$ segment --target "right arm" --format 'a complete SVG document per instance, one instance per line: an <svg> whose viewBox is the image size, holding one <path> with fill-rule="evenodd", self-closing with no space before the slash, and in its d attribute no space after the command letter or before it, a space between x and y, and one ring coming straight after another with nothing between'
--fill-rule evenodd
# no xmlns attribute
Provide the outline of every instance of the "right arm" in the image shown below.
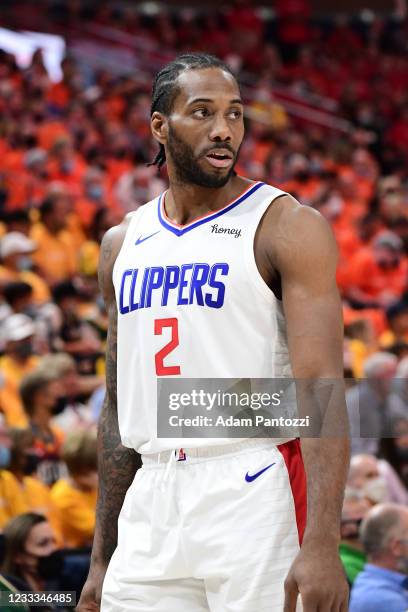
<svg viewBox="0 0 408 612"><path fill-rule="evenodd" d="M103 580L111 557L117 545L117 529L118 517L127 491L140 465L140 455L135 451L122 445L119 432L117 408L117 310L112 277L112 270L115 259L122 243L126 227L122 225L108 231L102 242L98 273L100 288L103 295L108 315L108 332L106 356L106 394L98 428L98 461L99 483L95 530L89 575L81 595L77 610L82 612L99 610Z"/></svg>

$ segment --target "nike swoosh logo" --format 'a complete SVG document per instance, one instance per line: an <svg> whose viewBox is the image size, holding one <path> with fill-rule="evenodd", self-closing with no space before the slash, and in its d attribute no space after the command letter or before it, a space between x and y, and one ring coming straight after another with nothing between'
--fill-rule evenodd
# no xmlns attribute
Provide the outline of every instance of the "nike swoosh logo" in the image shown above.
<svg viewBox="0 0 408 612"><path fill-rule="evenodd" d="M152 234L144 237L141 236L136 240L135 245L138 245L147 240L155 235L161 231L159 230Z"/></svg>
<svg viewBox="0 0 408 612"><path fill-rule="evenodd" d="M274 465L275 465L276 462L273 463L267 466L258 472L252 475L248 475L250 474L247 472L245 478L246 482L251 482L253 481L261 475L267 470Z"/></svg>

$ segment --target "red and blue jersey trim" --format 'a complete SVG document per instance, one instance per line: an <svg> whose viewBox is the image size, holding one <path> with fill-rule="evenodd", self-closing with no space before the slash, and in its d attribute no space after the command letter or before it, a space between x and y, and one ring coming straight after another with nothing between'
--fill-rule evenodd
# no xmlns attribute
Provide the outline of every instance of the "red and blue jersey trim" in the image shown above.
<svg viewBox="0 0 408 612"><path fill-rule="evenodd" d="M163 227L172 232L177 236L180 236L192 230L201 225L217 218L234 208L246 200L261 187L265 184L262 182L257 182L247 188L244 193L221 209L214 212L208 213L186 225L179 225L168 219L164 208L165 192L159 197L158 204L158 215L159 221Z"/></svg>

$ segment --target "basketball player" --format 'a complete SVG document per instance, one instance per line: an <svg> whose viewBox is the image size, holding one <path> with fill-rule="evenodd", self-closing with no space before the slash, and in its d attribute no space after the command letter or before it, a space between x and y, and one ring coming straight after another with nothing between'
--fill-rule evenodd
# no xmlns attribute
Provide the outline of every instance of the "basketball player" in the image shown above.
<svg viewBox="0 0 408 612"><path fill-rule="evenodd" d="M261 439L162 439L156 433L156 377L225 378L267 378L291 375L305 379L342 378L342 326L340 302L335 282L336 246L325 219L276 188L238 176L234 170L244 133L243 108L237 81L226 66L214 57L201 54L180 56L155 77L150 128L161 149L154 163L167 165L170 187L162 196L129 214L121 225L108 231L102 242L99 277L109 317L106 376L107 392L99 429L100 488L91 569L78 606L78 611L127 612L239 612L294 611L301 596L304 612L346 612L347 586L338 555L340 514L348 462L347 438ZM336 402L339 413L344 412L344 395Z"/></svg>

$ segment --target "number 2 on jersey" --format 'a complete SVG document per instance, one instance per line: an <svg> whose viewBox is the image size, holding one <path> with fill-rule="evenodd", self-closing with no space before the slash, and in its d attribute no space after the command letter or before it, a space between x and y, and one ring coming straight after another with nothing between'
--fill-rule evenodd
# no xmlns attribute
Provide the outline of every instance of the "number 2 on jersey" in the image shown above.
<svg viewBox="0 0 408 612"><path fill-rule="evenodd" d="M159 351L155 355L155 363L156 375L160 376L173 375L179 375L181 372L180 366L168 366L164 365L164 359L179 345L178 322L178 318L168 318L164 319L155 319L154 324L154 331L155 335L161 335L164 328L171 328L171 340Z"/></svg>

